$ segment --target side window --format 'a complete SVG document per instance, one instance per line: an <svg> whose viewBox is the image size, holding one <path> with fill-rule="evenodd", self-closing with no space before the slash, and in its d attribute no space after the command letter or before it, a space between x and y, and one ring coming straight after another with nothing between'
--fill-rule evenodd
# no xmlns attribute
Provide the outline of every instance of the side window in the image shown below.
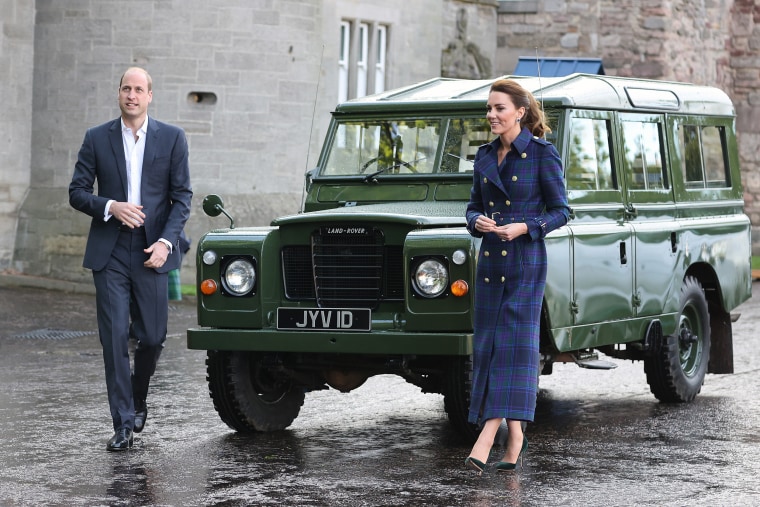
<svg viewBox="0 0 760 507"><path fill-rule="evenodd" d="M573 117L570 124L570 139L566 170L567 190L610 190L616 188L616 184L612 167L610 154L609 133L610 128L609 121L603 119L581 118Z"/></svg>
<svg viewBox="0 0 760 507"><path fill-rule="evenodd" d="M724 188L732 186L727 168L725 153L725 127L718 126L679 125L679 148L681 152L681 168L685 183L687 188Z"/></svg>
<svg viewBox="0 0 760 507"><path fill-rule="evenodd" d="M444 144L444 150L440 165L440 172L455 173L473 171L473 162L479 147L491 140L490 126L484 117L476 118L455 118L450 120Z"/></svg>
<svg viewBox="0 0 760 507"><path fill-rule="evenodd" d="M700 188L704 187L704 179L702 167L701 153L699 135L699 127L692 125L679 125L679 136L681 155L681 167L685 183L688 188Z"/></svg>
<svg viewBox="0 0 760 507"><path fill-rule="evenodd" d="M657 190L670 188L663 166L663 140L661 124L649 121L635 121L628 119L621 121L624 147L623 155L624 169L628 179L628 186L630 190Z"/></svg>

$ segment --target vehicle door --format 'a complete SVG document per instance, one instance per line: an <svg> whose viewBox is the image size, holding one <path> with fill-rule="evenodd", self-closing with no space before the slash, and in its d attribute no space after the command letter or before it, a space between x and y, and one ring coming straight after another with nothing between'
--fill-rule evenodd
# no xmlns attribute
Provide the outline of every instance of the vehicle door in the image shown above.
<svg viewBox="0 0 760 507"><path fill-rule="evenodd" d="M623 196L613 150L613 114L605 111L571 110L568 117L564 160L569 201L572 211L572 220L568 223L572 236L572 299L571 304L572 324L576 326L591 325L601 322L627 319L632 316L631 296L633 284L633 267L631 259L631 226L626 219Z"/></svg>
<svg viewBox="0 0 760 507"><path fill-rule="evenodd" d="M633 267L633 289L632 300L635 316L649 316L662 314L665 303L680 286L681 280L674 281L678 256L678 226L672 181L670 177L666 143L664 114L646 114L626 113L619 115L622 172L625 178L626 220L633 229L633 249L630 253L630 261Z"/></svg>

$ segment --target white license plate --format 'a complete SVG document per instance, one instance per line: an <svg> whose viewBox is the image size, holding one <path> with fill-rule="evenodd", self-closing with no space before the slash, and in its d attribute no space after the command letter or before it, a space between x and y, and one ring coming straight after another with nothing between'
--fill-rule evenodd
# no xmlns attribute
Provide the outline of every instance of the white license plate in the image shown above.
<svg viewBox="0 0 760 507"><path fill-rule="evenodd" d="M279 307L277 311L277 330L325 331L371 331L371 309L305 308L291 308Z"/></svg>

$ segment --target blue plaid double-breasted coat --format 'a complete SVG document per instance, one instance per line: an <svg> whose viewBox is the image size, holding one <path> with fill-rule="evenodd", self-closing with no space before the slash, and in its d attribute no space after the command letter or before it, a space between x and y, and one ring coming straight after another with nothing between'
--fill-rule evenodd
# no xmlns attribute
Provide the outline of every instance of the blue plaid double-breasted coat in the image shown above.
<svg viewBox="0 0 760 507"><path fill-rule="evenodd" d="M546 279L547 262L544 238L549 232L566 224L569 214L563 171L558 153L550 142L533 136L527 128L523 128L499 168L497 160L499 138L479 148L474 163L473 185L466 215L468 232L475 237L482 237L478 260L474 299L473 379L469 415L470 422L478 424L493 418L533 421L538 383L540 314ZM528 233L510 241L501 240L495 233L482 234L475 229L476 218L482 214L493 218L499 225L511 222L525 222L528 226Z"/></svg>

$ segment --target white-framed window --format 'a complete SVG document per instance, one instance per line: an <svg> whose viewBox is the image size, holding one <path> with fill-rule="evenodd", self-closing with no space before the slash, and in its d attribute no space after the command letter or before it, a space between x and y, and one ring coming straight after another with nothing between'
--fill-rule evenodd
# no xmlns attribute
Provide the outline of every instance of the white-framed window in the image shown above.
<svg viewBox="0 0 760 507"><path fill-rule="evenodd" d="M353 98L362 97L370 93L378 93L386 90L387 53L388 41L388 25L358 20L343 20L340 25L340 42L338 60L338 98L340 102Z"/></svg>
<svg viewBox="0 0 760 507"><path fill-rule="evenodd" d="M349 81L350 25L347 21L342 21L340 27L340 41L338 65L338 101L343 102L348 99Z"/></svg>
<svg viewBox="0 0 760 507"><path fill-rule="evenodd" d="M386 90L385 89L386 57L387 43L387 28L383 25L378 25L376 32L376 53L375 70L374 93L379 93Z"/></svg>
<svg viewBox="0 0 760 507"><path fill-rule="evenodd" d="M358 44L356 64L356 90L355 97L362 97L367 95L368 62L369 28L368 23L359 23L358 28Z"/></svg>

